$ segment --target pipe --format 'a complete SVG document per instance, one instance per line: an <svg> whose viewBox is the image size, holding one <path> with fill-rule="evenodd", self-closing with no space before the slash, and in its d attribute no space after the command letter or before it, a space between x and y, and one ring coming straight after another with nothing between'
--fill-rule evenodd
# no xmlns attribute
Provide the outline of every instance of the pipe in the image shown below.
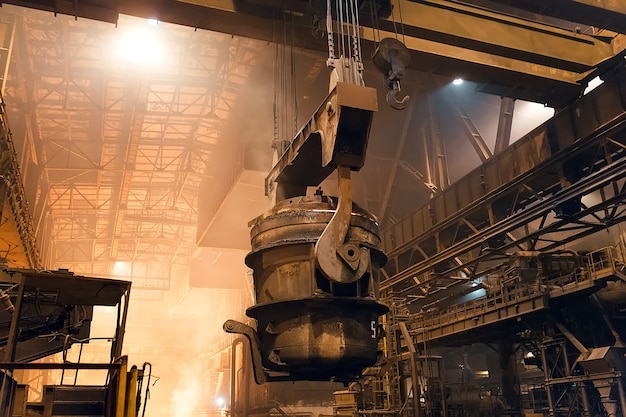
<svg viewBox="0 0 626 417"><path fill-rule="evenodd" d="M241 346L242 352L244 352L244 337L239 337L234 340L231 346L231 352L230 387L230 417L236 417L236 407L237 403L236 399L238 393L236 385L237 375L237 346Z"/></svg>

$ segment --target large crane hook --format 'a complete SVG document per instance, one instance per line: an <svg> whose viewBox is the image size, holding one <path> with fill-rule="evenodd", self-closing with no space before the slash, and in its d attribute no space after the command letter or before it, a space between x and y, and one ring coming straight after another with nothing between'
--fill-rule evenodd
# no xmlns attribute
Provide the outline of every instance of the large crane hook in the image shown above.
<svg viewBox="0 0 626 417"><path fill-rule="evenodd" d="M406 96L401 99L397 97L400 92L400 82L404 76L405 70L409 63L410 59L410 54L406 46L401 42L394 38L383 38L380 42L372 58L374 64L383 75L384 84L389 90L386 97L388 103L393 109L401 110L407 107L410 96Z"/></svg>

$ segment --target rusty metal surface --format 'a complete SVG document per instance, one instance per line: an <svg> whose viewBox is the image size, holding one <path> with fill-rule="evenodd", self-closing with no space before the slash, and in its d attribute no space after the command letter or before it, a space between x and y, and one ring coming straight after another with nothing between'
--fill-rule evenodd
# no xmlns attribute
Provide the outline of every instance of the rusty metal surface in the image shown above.
<svg viewBox="0 0 626 417"><path fill-rule="evenodd" d="M245 261L253 270L256 304L247 310L247 315L256 320L263 367L270 380L284 379L295 380L323 380L332 379L347 380L356 378L364 367L371 365L376 361L379 335L378 328L378 317L388 311L387 307L377 301L379 269L387 259L381 250L376 219L349 200L351 209L343 223L346 229L339 245L332 242L329 247L332 252L345 242L368 256L363 273L355 272L356 278L348 280L332 279L322 273L317 262L315 246L337 210L337 199L316 195L290 199L279 203L271 210L254 220L251 232L252 249Z"/></svg>
<svg viewBox="0 0 626 417"><path fill-rule="evenodd" d="M266 195L270 195L276 186L277 201L306 194L306 186L317 186L332 173L336 165L346 165L357 171L363 166L367 145L367 141L373 115L377 109L376 90L368 87L343 83L338 83L318 108L310 119L301 129L265 179Z"/></svg>
<svg viewBox="0 0 626 417"><path fill-rule="evenodd" d="M346 166L338 166L339 203L333 216L319 238L315 246L315 257L319 270L327 279L344 284L351 283L361 278L369 266L370 255L367 247L360 247L357 243L345 240L350 226L352 207L352 190L350 176L350 168Z"/></svg>
<svg viewBox="0 0 626 417"><path fill-rule="evenodd" d="M296 197L279 202L271 209L250 222L252 251L249 256L258 251L288 244L305 243L314 243L318 238L334 214L337 206L337 199L332 197L315 195ZM358 241L362 244L373 248L380 247L380 240L377 221L372 214L364 210L353 202L350 222L351 226L348 231L348 239Z"/></svg>
<svg viewBox="0 0 626 417"><path fill-rule="evenodd" d="M311 298L271 304L254 308L248 313L257 317L259 335L262 342L263 364L267 370L288 374L292 379L321 380L332 379L340 381L358 378L365 367L376 363L378 352L378 317L386 312L386 307L372 299L345 298L339 297L311 297Z"/></svg>

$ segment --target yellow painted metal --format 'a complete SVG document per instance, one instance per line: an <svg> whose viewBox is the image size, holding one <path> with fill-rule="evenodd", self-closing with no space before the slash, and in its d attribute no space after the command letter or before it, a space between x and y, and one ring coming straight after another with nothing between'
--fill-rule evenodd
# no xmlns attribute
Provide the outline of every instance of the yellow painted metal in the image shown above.
<svg viewBox="0 0 626 417"><path fill-rule="evenodd" d="M620 52L614 48L615 42L604 39L527 20L468 5L461 4L447 0L422 0L418 1L396 0L392 2L396 11L392 16L399 20L399 11L402 10L402 23L406 34L414 32L439 43L447 43L471 49L519 59L528 53L529 63L534 59L562 65L566 68L572 64L592 67Z"/></svg>
<svg viewBox="0 0 626 417"><path fill-rule="evenodd" d="M407 36L400 37L410 51L422 53L428 56L439 57L498 69L510 71L514 73L529 74L550 80L571 84L575 84L586 75L574 71L555 68L553 66L534 63L526 60L512 58L472 49L417 37ZM395 33L382 30L378 31L371 28L363 28L362 37L366 40L371 40L388 37L396 37ZM471 78L473 74L465 73L463 69L458 69L457 76ZM411 63L411 67L415 66L426 67L422 69L428 70L428 63L418 64ZM432 68L434 73L436 68Z"/></svg>
<svg viewBox="0 0 626 417"><path fill-rule="evenodd" d="M119 371L117 383L117 393L115 401L115 417L126 417L125 411L126 405L126 401L125 401L127 389L127 374L128 360L127 356L123 356L119 359L121 365Z"/></svg>
<svg viewBox="0 0 626 417"><path fill-rule="evenodd" d="M626 3L622 0L573 0L573 2L582 4L603 9L617 13L626 14Z"/></svg>
<svg viewBox="0 0 626 417"><path fill-rule="evenodd" d="M560 0L557 7L547 16L566 19L584 16L587 9L605 11L593 21L611 23L611 30L601 30L596 37L584 30L567 29L502 13L498 11L453 0L392 0L393 12L389 18L380 20L375 24L369 19L361 19L361 34L364 56L370 55L382 37L396 37L406 44L411 54L410 69L451 77L462 77L480 84L483 92L544 103L557 107L564 106L581 93L589 80L609 69L626 50L626 26L618 21L624 14L625 2L621 0ZM78 11L72 2L56 2L55 12L107 20L119 13L150 18L157 16L162 21L274 42L275 38L273 21L265 16L273 16L272 9L289 13L294 25L290 42L295 47L326 51L328 47L325 38L313 39L307 2L303 0L287 2L272 1L264 2L268 14L248 13L233 0L184 0L156 3L145 0L128 0L111 7L80 7ZM541 0L534 0L530 9L543 11ZM569 5L576 8L570 13Z"/></svg>
<svg viewBox="0 0 626 417"><path fill-rule="evenodd" d="M375 28L366 24L362 26L361 36L366 41L375 42L384 37L398 37L414 55L410 66L429 71L428 62L416 62L415 54L451 59L572 84L576 84L602 63L622 53L626 47L625 35L612 33L595 36L503 14L483 8L448 0L392 0L394 13ZM242 22L246 20L234 7L232 1L216 0L185 0L185 2L216 11L227 12L236 20L239 15ZM576 1L617 12L624 8L619 0L576 0ZM265 26L259 21L255 31Z"/></svg>
<svg viewBox="0 0 626 417"><path fill-rule="evenodd" d="M585 76L588 71L624 51L624 35L604 33L599 37L555 27L551 25L510 16L483 8L448 0L392 0L394 14L387 19L383 19L376 28L362 22L362 39L374 42L386 36L395 37L394 25L398 32L397 36L414 53L445 57L560 81L567 83L576 83ZM202 7L204 16L219 13L222 19L229 17L241 23L238 27L244 36L267 38L263 31L267 25L259 17L245 15L238 11L231 0L183 0L186 4ZM622 0L574 0L577 2L603 8L618 13L623 12L624 6ZM411 66L421 70L428 69L428 63L418 63L412 58ZM289 7L298 8L299 3L295 2ZM219 26L206 28L220 31Z"/></svg>
<svg viewBox="0 0 626 417"><path fill-rule="evenodd" d="M125 417L136 417L137 413L136 402L137 398L136 394L137 390L138 378L139 371L136 366L132 366L130 371L128 373L128 377L126 391L126 398L125 402L126 412Z"/></svg>

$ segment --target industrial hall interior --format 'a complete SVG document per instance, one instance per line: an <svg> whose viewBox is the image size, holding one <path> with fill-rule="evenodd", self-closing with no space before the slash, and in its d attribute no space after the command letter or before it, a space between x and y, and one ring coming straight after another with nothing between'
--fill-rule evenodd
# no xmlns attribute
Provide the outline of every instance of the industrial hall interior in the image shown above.
<svg viewBox="0 0 626 417"><path fill-rule="evenodd" d="M626 0L15 0L0 3L0 417L626 417Z"/></svg>

